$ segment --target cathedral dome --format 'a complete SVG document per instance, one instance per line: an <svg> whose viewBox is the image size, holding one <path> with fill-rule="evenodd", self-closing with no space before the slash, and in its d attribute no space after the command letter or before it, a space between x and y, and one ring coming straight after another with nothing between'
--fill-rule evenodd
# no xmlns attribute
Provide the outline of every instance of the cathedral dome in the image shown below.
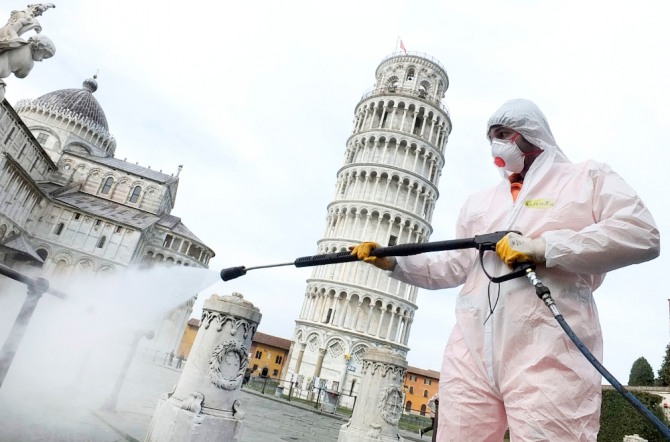
<svg viewBox="0 0 670 442"><path fill-rule="evenodd" d="M93 95L98 86L95 77L84 81L81 89L64 89L51 92L39 97L33 101L34 104L43 106L47 108L69 111L81 118L90 120L94 124L96 124L108 131L109 127L103 109Z"/></svg>
<svg viewBox="0 0 670 442"><path fill-rule="evenodd" d="M95 156L113 157L116 147L116 142L110 133L105 113L93 94L98 86L95 75L94 77L84 81L81 89L63 89L50 92L35 99L18 101L15 109L28 125L33 132L46 131L55 134L60 132L61 150L74 149L83 149L88 153Z"/></svg>

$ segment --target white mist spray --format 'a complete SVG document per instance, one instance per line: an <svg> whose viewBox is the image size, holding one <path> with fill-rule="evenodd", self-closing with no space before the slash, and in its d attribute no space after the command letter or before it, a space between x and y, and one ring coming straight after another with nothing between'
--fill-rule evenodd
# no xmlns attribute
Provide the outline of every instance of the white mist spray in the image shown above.
<svg viewBox="0 0 670 442"><path fill-rule="evenodd" d="M0 440L84 440L85 436L77 437L83 421L90 420L90 413L99 409L110 395L131 347L138 334L153 331L156 335L167 314L219 280L219 273L205 269L172 266L155 268L148 270L128 270L118 274L94 275L79 275L67 278L49 277L50 286L68 295L64 300L48 294L43 295L20 343L10 369L0 390ZM0 289L0 346L6 340L17 313L26 297L27 286L10 280L3 280ZM142 338L139 344L155 349L156 343ZM132 391L123 390L125 401L132 400ZM174 335L181 337L182 330L173 330Z"/></svg>

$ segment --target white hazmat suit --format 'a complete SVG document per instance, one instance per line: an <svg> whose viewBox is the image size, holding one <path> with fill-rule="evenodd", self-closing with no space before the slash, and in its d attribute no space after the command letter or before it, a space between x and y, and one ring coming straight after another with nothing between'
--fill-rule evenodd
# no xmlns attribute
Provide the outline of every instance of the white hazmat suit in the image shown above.
<svg viewBox="0 0 670 442"><path fill-rule="evenodd" d="M446 345L440 379L439 441L500 442L509 424L512 441L596 441L600 412L601 376L573 344L525 277L490 286L474 248L398 258L393 277L423 288L438 289L463 285L456 303L456 323ZM537 274L551 291L554 300L568 323L596 357L602 361L602 336L593 291L600 286L607 271L656 258L660 249L660 237L652 216L634 190L606 165L592 160L577 164L571 163L556 144L544 115L531 101L513 100L506 103L490 117L487 129L499 124L517 131L529 142L543 150L528 171L515 203L512 198L509 181L505 178L496 186L470 196L461 211L457 222L456 238L464 238L504 230L517 230L527 237L544 239L546 264L537 266ZM490 275L501 275L510 271L493 252L487 252L482 263Z"/></svg>

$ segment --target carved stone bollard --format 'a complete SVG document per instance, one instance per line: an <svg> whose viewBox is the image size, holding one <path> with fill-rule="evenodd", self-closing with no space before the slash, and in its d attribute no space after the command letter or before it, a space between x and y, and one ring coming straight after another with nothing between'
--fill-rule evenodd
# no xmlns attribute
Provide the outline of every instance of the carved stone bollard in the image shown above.
<svg viewBox="0 0 670 442"><path fill-rule="evenodd" d="M404 357L388 347L367 350L363 356L361 388L351 419L340 428L338 442L400 441L405 440L398 434L398 423L402 414L404 401L402 386L407 367L407 363Z"/></svg>
<svg viewBox="0 0 670 442"><path fill-rule="evenodd" d="M201 325L183 371L173 393L166 394L159 401L144 442L175 442L240 441L243 413L238 399L245 372L249 364L248 355L252 339L261 318L260 311L238 293L227 296L212 295L204 304Z"/></svg>
<svg viewBox="0 0 670 442"><path fill-rule="evenodd" d="M637 434L633 434L635 435L629 435L624 437L623 442L647 442L647 440L641 437Z"/></svg>

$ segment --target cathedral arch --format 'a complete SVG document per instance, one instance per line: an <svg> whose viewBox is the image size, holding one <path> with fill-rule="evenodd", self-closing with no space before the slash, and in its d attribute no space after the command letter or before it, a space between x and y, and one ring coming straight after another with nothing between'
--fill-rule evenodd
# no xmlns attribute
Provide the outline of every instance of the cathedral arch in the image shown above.
<svg viewBox="0 0 670 442"><path fill-rule="evenodd" d="M295 336L294 341L297 343L304 343L303 338L304 333L302 329L298 329L295 334Z"/></svg>
<svg viewBox="0 0 670 442"><path fill-rule="evenodd" d="M330 337L324 346L327 350L329 354L332 358L336 358L343 357L343 355L347 353L348 347L342 338L338 337Z"/></svg>
<svg viewBox="0 0 670 442"><path fill-rule="evenodd" d="M364 354L370 347L369 345L362 343L358 343L353 346L351 353L352 357L352 362L354 362L360 365L363 361Z"/></svg>
<svg viewBox="0 0 670 442"><path fill-rule="evenodd" d="M93 261L87 258L82 258L77 262L76 266L76 270L79 272L79 271L84 272L89 272L93 270Z"/></svg>
<svg viewBox="0 0 670 442"><path fill-rule="evenodd" d="M386 85L389 89L390 92L395 92L395 90L399 85L400 81L398 77L399 76L393 75L387 80Z"/></svg>
<svg viewBox="0 0 670 442"><path fill-rule="evenodd" d="M49 255L49 251L44 248L40 248L36 249L36 251L37 254L45 263Z"/></svg>
<svg viewBox="0 0 670 442"><path fill-rule="evenodd" d="M63 151L65 152L82 153L90 155L94 153L93 152L92 149L88 146L84 144L76 142L74 142L64 146Z"/></svg>
<svg viewBox="0 0 670 442"><path fill-rule="evenodd" d="M307 337L306 341L310 350L310 351L315 352L320 348L323 341L321 334L318 332L312 331Z"/></svg>

